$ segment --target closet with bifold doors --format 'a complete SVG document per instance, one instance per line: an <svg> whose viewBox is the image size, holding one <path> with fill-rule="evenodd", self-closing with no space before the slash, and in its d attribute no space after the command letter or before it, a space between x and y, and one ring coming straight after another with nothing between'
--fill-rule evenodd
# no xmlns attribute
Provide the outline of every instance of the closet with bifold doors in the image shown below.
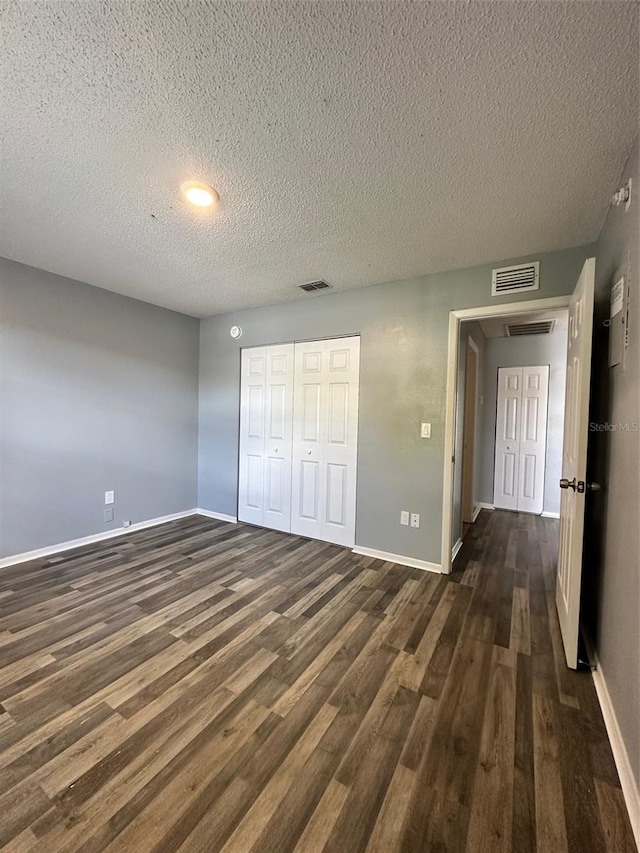
<svg viewBox="0 0 640 853"><path fill-rule="evenodd" d="M246 348L241 351L241 393L238 520L351 547L355 544L355 516L360 337L353 337Z"/></svg>

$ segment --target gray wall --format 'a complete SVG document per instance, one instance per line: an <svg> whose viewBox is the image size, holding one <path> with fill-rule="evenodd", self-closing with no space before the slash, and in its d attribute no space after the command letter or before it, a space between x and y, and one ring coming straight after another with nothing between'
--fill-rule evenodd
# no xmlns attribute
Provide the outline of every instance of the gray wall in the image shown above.
<svg viewBox="0 0 640 853"><path fill-rule="evenodd" d="M483 378L483 403L482 407L483 435L481 456L482 464L480 480L480 502L493 504L494 496L495 441L497 401L497 379L499 367L511 367L541 365L549 364L549 399L547 423L547 442L545 468L544 503L543 512L558 514L560 509L560 497L559 480L561 476L566 368L567 333L565 329L560 329L549 335L514 338L490 338L486 339Z"/></svg>
<svg viewBox="0 0 640 853"><path fill-rule="evenodd" d="M0 258L0 400L0 555L9 556L120 527L124 518L136 522L196 507L198 350L199 326L198 320ZM116 489L115 522L103 523L104 490Z"/></svg>
<svg viewBox="0 0 640 853"><path fill-rule="evenodd" d="M495 303L490 293L491 269L494 264L316 297L213 317L202 322L200 357L199 507L235 516L237 508L237 468L240 368L239 347L358 333L361 337L361 372L356 537L357 544L440 564L448 315L451 310ZM573 289L585 258L593 253L593 245L503 262L541 259L539 298L566 294ZM421 513L421 527L415 530L398 524L401 509ZM420 421L432 422L432 439L425 440L419 437ZM231 340L228 329L236 323L245 330L240 341ZM516 300L512 295L496 298L495 305Z"/></svg>
<svg viewBox="0 0 640 853"><path fill-rule="evenodd" d="M453 500L452 548L460 537L462 517L462 462L463 456L465 391L466 373L467 347L468 338L471 337L478 348L478 360L476 402L476 414L474 438L474 472L473 495L474 505L481 500L479 488L482 462L482 409L479 398L483 394L482 381L485 352L485 336L479 323L467 321L460 324L460 338L458 354L458 365L456 411L456 430L454 454L456 461L454 469Z"/></svg>
<svg viewBox="0 0 640 853"><path fill-rule="evenodd" d="M603 491L588 497L587 558L583 578L583 613L588 630L595 643L602 669L636 778L640 787L640 459L640 432L612 431L590 432L589 478L603 484ZM620 180L619 186L632 176L633 186L632 206L626 214L623 207L610 209L597 245L596 301L591 420L601 424L640 424L640 163L639 145L637 140ZM608 333L602 322L608 318L611 286L621 275L625 276L631 290L629 312L629 347L625 366L608 368Z"/></svg>

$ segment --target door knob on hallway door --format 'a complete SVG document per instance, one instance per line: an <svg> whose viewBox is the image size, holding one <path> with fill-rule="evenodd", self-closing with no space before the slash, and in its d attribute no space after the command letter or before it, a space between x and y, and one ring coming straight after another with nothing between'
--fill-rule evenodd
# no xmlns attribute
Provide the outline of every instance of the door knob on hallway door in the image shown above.
<svg viewBox="0 0 640 853"><path fill-rule="evenodd" d="M278 452L278 448L276 448L278 447L274 448L274 453L277 453Z"/></svg>
<svg viewBox="0 0 640 853"><path fill-rule="evenodd" d="M309 455L313 454L312 453L312 450L308 450L307 453Z"/></svg>
<svg viewBox="0 0 640 853"><path fill-rule="evenodd" d="M575 477L570 481L565 478L561 479L559 484L561 489L568 489L570 488L576 491L576 479Z"/></svg>

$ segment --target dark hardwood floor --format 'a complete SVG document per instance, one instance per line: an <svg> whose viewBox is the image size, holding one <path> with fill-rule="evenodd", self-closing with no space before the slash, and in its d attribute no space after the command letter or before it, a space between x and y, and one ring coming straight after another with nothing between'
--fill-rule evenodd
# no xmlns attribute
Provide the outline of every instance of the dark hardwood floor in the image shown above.
<svg viewBox="0 0 640 853"><path fill-rule="evenodd" d="M207 851L346 851L518 851L624 853L635 849L621 791L590 674L566 670L553 600L557 521L485 510L468 534L450 578L357 556L342 548L269 531L195 517L0 572L0 843L8 851Z"/></svg>

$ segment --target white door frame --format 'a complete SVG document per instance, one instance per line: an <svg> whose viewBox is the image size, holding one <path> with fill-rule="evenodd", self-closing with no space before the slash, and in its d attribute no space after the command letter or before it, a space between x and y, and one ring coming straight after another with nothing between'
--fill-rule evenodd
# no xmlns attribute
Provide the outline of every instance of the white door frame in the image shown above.
<svg viewBox="0 0 640 853"><path fill-rule="evenodd" d="M475 480L476 448L476 440L478 421L478 408L480 367L479 348L470 333L467 337L465 376L464 397L462 409L463 414L461 456L461 508L459 536L462 540L465 521L464 517L465 503L465 473L470 474L471 490L472 516L475 507L474 496L476 484ZM473 401L473 433L471 437L471 467L468 467L468 453L465 449L465 442L467 425L466 420L468 412L467 405L467 388L469 357L469 348L473 351L476 357L475 370L475 393ZM465 464L465 455L467 459Z"/></svg>
<svg viewBox="0 0 640 853"><path fill-rule="evenodd" d="M445 426L442 529L441 554L441 571L447 575L452 569L452 553L451 542L453 519L454 454L455 444L458 354L461 322L465 321L486 319L508 315L528 314L534 311L569 308L571 294L564 296L544 298L497 305L491 305L450 311L449 320Z"/></svg>

